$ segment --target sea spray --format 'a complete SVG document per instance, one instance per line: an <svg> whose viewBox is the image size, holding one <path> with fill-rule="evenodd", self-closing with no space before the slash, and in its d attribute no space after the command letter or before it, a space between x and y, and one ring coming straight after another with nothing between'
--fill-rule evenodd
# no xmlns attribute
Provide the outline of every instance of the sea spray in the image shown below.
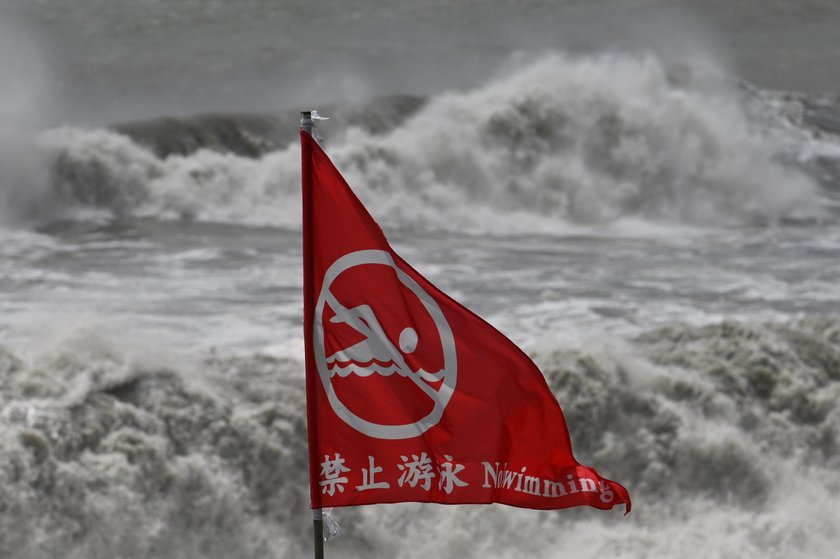
<svg viewBox="0 0 840 559"><path fill-rule="evenodd" d="M617 350L595 345L544 352L536 356L565 412L579 460L597 460L605 474L626 479L640 502L622 523L582 511L534 512L502 507L373 506L340 511L346 536L330 544L336 556L413 558L455 551L466 557L562 556L574 547L580 557L595 557L612 548L620 558L640 555L706 557L711 553L772 557L828 556L840 540L830 521L840 486L836 452L840 430L840 323L834 318L814 316L782 323L726 322L699 327L676 324L642 334ZM199 376L186 365L172 371L128 358L118 345L104 344L91 333L36 360L38 367L5 352L0 355L0 440L3 450L0 461L0 549L4 557L83 556L178 557L300 557L308 546L304 395L301 363L255 355L203 361ZM69 399L66 394L81 376L87 377L85 393Z"/></svg>
<svg viewBox="0 0 840 559"><path fill-rule="evenodd" d="M377 130L350 125L335 129L327 147L367 207L387 226L480 232L527 233L559 231L570 223L600 224L630 217L656 222L720 225L765 224L788 218L823 216L818 188L797 162L796 150L805 150L809 132L791 134L781 142L777 127L764 126L760 111L746 111L740 89L718 75L676 80L653 56L607 55L576 58L550 54L472 91L436 95L408 119ZM226 148L215 140L194 152L161 155L113 131L60 129L46 133L43 140L54 162L52 186L69 210L80 207L99 207L116 215L299 227L299 172L295 144L251 158L235 154L236 146Z"/></svg>
<svg viewBox="0 0 840 559"><path fill-rule="evenodd" d="M144 557L260 557L269 554L299 557L306 505L304 420L302 414L302 382L281 371L287 364L260 357L247 363L247 381L235 378L243 365L233 360L214 369L231 383L223 390L211 391L212 381L197 386L175 372L132 366L130 375L121 374L122 381L104 382L103 368L126 369L122 356L106 353L93 360L90 351L81 355L69 347L43 370L33 369L4 353L3 412L0 420L3 450L0 526L2 556L15 558L117 556ZM56 392L56 386L78 386L79 377L85 377L86 392L79 398Z"/></svg>
<svg viewBox="0 0 840 559"><path fill-rule="evenodd" d="M49 170L50 160L38 144L37 136L50 112L49 72L39 48L26 32L26 28L12 16L4 12L0 21L0 74L3 80L3 86L0 90L0 228L17 227L48 221L55 215L50 192Z"/></svg>

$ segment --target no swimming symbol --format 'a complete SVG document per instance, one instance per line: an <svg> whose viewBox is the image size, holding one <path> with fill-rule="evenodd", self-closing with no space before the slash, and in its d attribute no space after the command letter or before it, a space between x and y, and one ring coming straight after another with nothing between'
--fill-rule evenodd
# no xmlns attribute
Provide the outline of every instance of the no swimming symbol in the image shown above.
<svg viewBox="0 0 840 559"><path fill-rule="evenodd" d="M389 252L381 250L363 250L347 254L337 259L326 272L314 316L314 352L319 375L331 407L342 420L363 434L380 439L409 439L420 435L438 423L457 385L457 360L453 333L438 304L420 285L398 266ZM440 339L433 345L442 349L442 367L430 362L426 365L411 367L407 355L414 353L419 344L424 344L424 335L411 326L412 318L407 305L393 305L388 315L398 314L391 321L401 321L397 343L392 342L381 321L375 289L366 289L366 303L347 308L333 291L334 284L342 274L368 266L385 267L395 276L407 296L414 296L435 326L430 330ZM372 377L376 375L391 378L393 382L408 378L433 404L431 410L424 416L396 423L365 419L362 414L370 415L358 405L349 407L336 390L336 382L340 379ZM331 329L340 325L352 329L360 339L354 343L328 351ZM369 403L374 409L377 405L377 398L372 394ZM335 314L325 323L324 317L328 309Z"/></svg>

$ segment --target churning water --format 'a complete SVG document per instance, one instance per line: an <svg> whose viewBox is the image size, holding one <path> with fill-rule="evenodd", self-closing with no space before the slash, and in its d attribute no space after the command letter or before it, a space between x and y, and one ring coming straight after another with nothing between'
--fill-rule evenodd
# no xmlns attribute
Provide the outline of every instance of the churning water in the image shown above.
<svg viewBox="0 0 840 559"><path fill-rule="evenodd" d="M542 513L503 507L389 505L339 511L346 535L327 544L328 555L339 557L835 557L840 538L836 515L840 476L840 106L833 94L789 93L750 85L709 53L570 48L523 55L492 65L521 29L541 29L538 14L557 14L540 2L526 3L519 26L500 33L511 7L500 1L473 43L448 22L435 41L421 31L442 19L414 8L343 7L337 24L322 14L315 21L339 31L317 43L291 23L309 8L262 2L90 2L68 19L53 1L32 4L28 17L68 49L61 82L50 92L49 40L35 40L4 19L0 64L10 87L0 93L0 556L25 559L48 557L204 558L301 557L310 553L303 376L299 157L295 85L278 86L287 97L268 102L258 69L272 69L271 87L305 70L275 61L299 44L318 44L304 58L309 67L347 43L361 60L378 60L389 46L419 68L414 80L398 64L343 77L328 98L327 151L401 254L435 283L499 328L533 355L565 410L577 457L628 488L635 502L631 516L578 509ZM772 60L835 59L801 30L801 23L840 17L830 4L813 1L789 13L766 12L769 31L747 35L733 65L764 61L743 74L756 81L774 74ZM761 55L759 47L787 16L792 29L779 43L796 46ZM461 43L465 52L444 62L434 84L426 61ZM354 13L381 32L381 43L345 28ZM559 11L592 23L595 9L571 3ZM243 39L224 50L209 39L221 29ZM780 69L781 76L811 90L819 79ZM100 114L87 75L111 96ZM481 7L442 12L467 24ZM268 48L261 39L272 24L286 33ZM199 109L225 108L193 117L187 106L191 95ZM400 41L427 49L409 56L399 49ZM453 71L459 64L473 69L469 79ZM737 2L743 16L758 3ZM218 92L201 93L224 76ZM672 17L672 33L688 16ZM403 38L394 30L412 18ZM99 41L87 46L76 33Z"/></svg>

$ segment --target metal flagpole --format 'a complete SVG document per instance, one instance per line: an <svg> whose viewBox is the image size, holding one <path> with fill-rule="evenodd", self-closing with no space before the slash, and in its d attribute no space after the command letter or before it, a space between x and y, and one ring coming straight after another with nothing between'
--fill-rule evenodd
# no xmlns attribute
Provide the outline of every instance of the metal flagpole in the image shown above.
<svg viewBox="0 0 840 559"><path fill-rule="evenodd" d="M312 509L313 519L313 530L314 552L315 559L324 559L324 541L323 528L322 509Z"/></svg>
<svg viewBox="0 0 840 559"><path fill-rule="evenodd" d="M312 211L311 202L312 175L311 162L311 155L304 145L302 155L302 168L303 204L305 213ZM315 559L324 559L324 541L322 508L312 509L313 523L313 532L314 554ZM314 120L320 120L316 111L301 111L300 128L318 141L317 133L314 129ZM311 282L311 262L307 260L312 257L310 247L304 246L304 288L305 296L311 299L312 293L307 291L313 289ZM305 230L312 216L304 215L304 228L303 235L305 244L311 241L310 232ZM311 324L310 317L304 317L304 328L311 330ZM309 428L314 429L310 415ZM310 476L313 475L313 469L310 463ZM313 440L310 432L310 446ZM312 461L312 454L310 449L310 462ZM311 414L313 410L309 409L307 413Z"/></svg>

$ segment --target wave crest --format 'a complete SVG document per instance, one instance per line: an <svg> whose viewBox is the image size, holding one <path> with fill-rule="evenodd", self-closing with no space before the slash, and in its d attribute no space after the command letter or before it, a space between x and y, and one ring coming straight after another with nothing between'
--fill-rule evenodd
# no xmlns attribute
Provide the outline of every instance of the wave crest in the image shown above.
<svg viewBox="0 0 840 559"><path fill-rule="evenodd" d="M404 122L386 118L388 125L374 130L347 122L326 131L330 155L378 220L390 226L483 232L551 232L572 223L603 224L627 217L652 221L704 225L754 224L822 215L819 187L802 169L801 158L809 132L781 141L775 128L745 108L744 93L717 75L674 79L656 58L612 55L584 58L549 55L471 92L442 94L429 100ZM147 148L116 132L65 130L50 131L45 138L54 155L53 190L71 205L103 208L118 215L299 227L299 154L296 144L269 152L221 152L218 129L211 127L210 143L196 151L153 145ZM769 113L783 111L768 101Z"/></svg>

